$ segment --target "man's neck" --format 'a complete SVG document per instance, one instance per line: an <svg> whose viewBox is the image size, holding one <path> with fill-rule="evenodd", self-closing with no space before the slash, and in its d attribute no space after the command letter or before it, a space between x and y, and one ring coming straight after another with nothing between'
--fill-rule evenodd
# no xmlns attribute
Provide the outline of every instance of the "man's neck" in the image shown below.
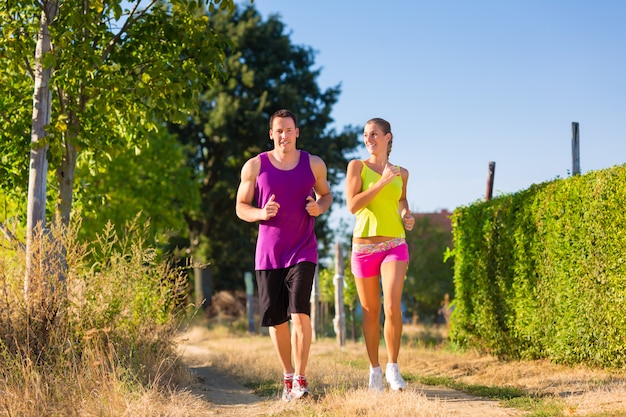
<svg viewBox="0 0 626 417"><path fill-rule="evenodd" d="M300 152L298 149L294 149L287 151L280 149L274 149L270 152L270 156L273 163L277 168L286 170L291 169L297 165L300 156Z"/></svg>

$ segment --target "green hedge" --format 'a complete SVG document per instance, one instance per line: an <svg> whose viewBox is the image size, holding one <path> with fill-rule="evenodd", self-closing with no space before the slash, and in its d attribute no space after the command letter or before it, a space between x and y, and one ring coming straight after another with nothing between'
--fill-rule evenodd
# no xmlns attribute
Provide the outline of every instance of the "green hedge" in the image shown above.
<svg viewBox="0 0 626 417"><path fill-rule="evenodd" d="M623 367L626 363L626 236L626 164L569 178L538 184L517 193L457 208L452 215L454 243L455 277L455 307L451 339L463 347L477 348L500 357L517 358L544 358L563 363L583 363L608 367Z"/></svg>

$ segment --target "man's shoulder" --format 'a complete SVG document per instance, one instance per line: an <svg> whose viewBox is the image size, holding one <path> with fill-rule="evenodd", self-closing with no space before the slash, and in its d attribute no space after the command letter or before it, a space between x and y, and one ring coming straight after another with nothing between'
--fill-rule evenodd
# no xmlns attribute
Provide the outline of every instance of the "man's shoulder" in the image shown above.
<svg viewBox="0 0 626 417"><path fill-rule="evenodd" d="M300 151L309 155L309 159L311 162L312 163L320 164L325 164L324 160L319 156L314 154L311 154L305 151Z"/></svg>
<svg viewBox="0 0 626 417"><path fill-rule="evenodd" d="M311 154L309 154L309 162L311 167L314 171L317 169L326 169L326 165L322 158L319 156Z"/></svg>
<svg viewBox="0 0 626 417"><path fill-rule="evenodd" d="M256 176L260 172L261 162L261 154L259 154L253 157L252 157L245 162L242 168L242 172L247 172L249 176L250 175Z"/></svg>

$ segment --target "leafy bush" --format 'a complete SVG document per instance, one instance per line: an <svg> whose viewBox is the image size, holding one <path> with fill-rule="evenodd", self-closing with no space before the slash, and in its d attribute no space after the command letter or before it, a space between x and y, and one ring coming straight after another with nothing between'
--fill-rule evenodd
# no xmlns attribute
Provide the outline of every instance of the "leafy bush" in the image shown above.
<svg viewBox="0 0 626 417"><path fill-rule="evenodd" d="M603 366L619 367L626 364L626 320L619 308L626 298L626 215L622 207L626 199L626 165L536 185L518 193L500 197L491 201L458 208L453 215L456 301L451 338L460 345L477 347L502 357L546 358L565 363L585 363Z"/></svg>

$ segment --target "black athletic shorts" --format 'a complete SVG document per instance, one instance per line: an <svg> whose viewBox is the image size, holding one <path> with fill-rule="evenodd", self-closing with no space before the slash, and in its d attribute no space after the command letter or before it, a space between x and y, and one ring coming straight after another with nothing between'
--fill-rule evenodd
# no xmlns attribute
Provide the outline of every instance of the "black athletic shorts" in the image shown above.
<svg viewBox="0 0 626 417"><path fill-rule="evenodd" d="M291 267L271 270L255 270L259 300L259 306L262 326L266 327L279 325L288 321L292 313L302 313L310 315L311 308L310 299L315 272L316 264L311 262L301 262Z"/></svg>

